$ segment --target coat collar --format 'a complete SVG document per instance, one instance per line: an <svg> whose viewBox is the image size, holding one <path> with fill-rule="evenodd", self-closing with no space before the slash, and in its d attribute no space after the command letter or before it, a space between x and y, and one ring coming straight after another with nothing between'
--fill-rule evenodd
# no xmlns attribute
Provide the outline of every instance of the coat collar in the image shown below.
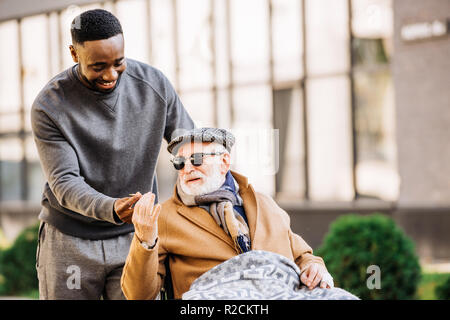
<svg viewBox="0 0 450 320"><path fill-rule="evenodd" d="M234 249L234 244L232 240L214 220L208 212L202 208L195 206L189 207L184 205L178 195L176 186L175 184L172 200L177 206L177 212L192 222L224 241ZM259 210L253 188L248 182L248 178L233 171L230 172L232 174L239 186L239 193L243 200L243 205L249 224L250 236L252 243L252 249L254 242Z"/></svg>

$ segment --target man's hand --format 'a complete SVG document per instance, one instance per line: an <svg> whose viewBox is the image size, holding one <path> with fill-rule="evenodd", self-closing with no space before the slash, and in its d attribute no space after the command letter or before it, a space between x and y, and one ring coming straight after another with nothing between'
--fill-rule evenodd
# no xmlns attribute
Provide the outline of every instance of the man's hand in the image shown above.
<svg viewBox="0 0 450 320"><path fill-rule="evenodd" d="M114 210L118 217L124 222L132 224L131 223L133 212L133 206L142 196L141 192L137 192L137 193L130 197L121 198L116 200L114 203Z"/></svg>
<svg viewBox="0 0 450 320"><path fill-rule="evenodd" d="M149 193L144 194L134 207L134 212L132 216L132 222L135 228L135 234L140 241L146 242L151 245L154 244L158 235L158 229L157 224L159 215L161 210L161 204L154 205L155 197L153 193L149 192Z"/></svg>
<svg viewBox="0 0 450 320"><path fill-rule="evenodd" d="M313 263L307 267L301 274L300 279L309 289L314 289L319 283L321 288L330 288L334 287L333 279L326 269L322 264L317 263Z"/></svg>

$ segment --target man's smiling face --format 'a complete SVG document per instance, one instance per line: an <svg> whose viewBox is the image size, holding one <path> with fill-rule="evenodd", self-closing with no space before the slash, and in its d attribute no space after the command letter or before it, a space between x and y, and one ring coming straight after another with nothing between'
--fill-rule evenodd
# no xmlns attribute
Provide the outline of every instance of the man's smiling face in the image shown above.
<svg viewBox="0 0 450 320"><path fill-rule="evenodd" d="M109 92L113 90L117 84L119 78L126 68L126 61L124 55L124 41L123 34L118 34L115 36L102 40L86 41L81 44L75 44L70 47L71 54L74 62L79 64L80 77L83 84L92 89L102 92Z"/></svg>

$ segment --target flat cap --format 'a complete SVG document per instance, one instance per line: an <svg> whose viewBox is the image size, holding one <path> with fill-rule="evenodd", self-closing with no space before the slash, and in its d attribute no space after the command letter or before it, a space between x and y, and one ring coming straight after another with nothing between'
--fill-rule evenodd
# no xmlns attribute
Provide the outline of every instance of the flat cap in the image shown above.
<svg viewBox="0 0 450 320"><path fill-rule="evenodd" d="M172 154L176 153L181 145L192 142L214 142L222 145L230 152L232 147L235 142L235 138L233 134L228 131L224 129L216 128L197 128L186 131L182 134L174 138L168 145L167 150Z"/></svg>

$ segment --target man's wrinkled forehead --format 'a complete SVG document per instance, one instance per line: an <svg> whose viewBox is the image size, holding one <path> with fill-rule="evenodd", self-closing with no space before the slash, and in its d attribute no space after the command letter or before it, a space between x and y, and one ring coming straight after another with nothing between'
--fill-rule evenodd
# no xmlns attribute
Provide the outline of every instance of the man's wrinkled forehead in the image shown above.
<svg viewBox="0 0 450 320"><path fill-rule="evenodd" d="M187 142L183 144L179 147L179 148L176 155L179 156L183 156L187 157L194 153L197 153L208 152L212 149L214 144L210 142Z"/></svg>

